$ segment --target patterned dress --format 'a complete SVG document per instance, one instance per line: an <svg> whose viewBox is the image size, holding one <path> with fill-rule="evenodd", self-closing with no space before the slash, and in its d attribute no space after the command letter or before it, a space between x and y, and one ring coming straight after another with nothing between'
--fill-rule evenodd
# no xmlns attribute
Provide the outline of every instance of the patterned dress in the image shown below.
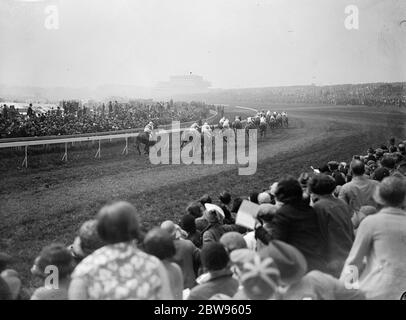
<svg viewBox="0 0 406 320"><path fill-rule="evenodd" d="M81 279L87 281L87 296L91 299L160 299L159 295L162 285L159 268L162 263L155 257L147 254L138 249L132 242L128 242L104 246L85 258L75 269L72 275L72 279Z"/></svg>

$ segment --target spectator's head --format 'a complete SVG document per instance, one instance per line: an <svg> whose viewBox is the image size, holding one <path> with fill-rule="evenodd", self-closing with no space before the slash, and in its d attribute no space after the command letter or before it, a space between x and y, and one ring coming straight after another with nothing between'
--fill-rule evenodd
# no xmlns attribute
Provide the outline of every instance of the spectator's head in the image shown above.
<svg viewBox="0 0 406 320"><path fill-rule="evenodd" d="M288 285L293 284L297 282L306 274L307 270L307 263L305 258L299 250L292 246L282 241L274 240L265 247L259 251L259 255L264 258L271 258L276 266L280 272L280 277L283 284Z"/></svg>
<svg viewBox="0 0 406 320"><path fill-rule="evenodd" d="M202 204L199 202L193 202L189 204L186 209L186 213L193 216L194 218L198 218L202 216L203 215L202 208Z"/></svg>
<svg viewBox="0 0 406 320"><path fill-rule="evenodd" d="M185 231L189 233L187 234L192 234L196 233L196 224L195 219L192 215L188 214L182 217L180 223L180 227Z"/></svg>
<svg viewBox="0 0 406 320"><path fill-rule="evenodd" d="M175 245L174 244L173 237L165 230L161 228L154 228L147 233L144 239L144 248L145 252L155 256L161 260L168 259L172 258L176 253Z"/></svg>
<svg viewBox="0 0 406 320"><path fill-rule="evenodd" d="M204 194L199 200L199 201L203 206L207 203L212 203L212 199L211 198L208 194Z"/></svg>
<svg viewBox="0 0 406 320"><path fill-rule="evenodd" d="M382 160L381 161L381 166L386 168L390 170L394 169L396 164L396 162L394 158L390 156L384 156Z"/></svg>
<svg viewBox="0 0 406 320"><path fill-rule="evenodd" d="M78 235L75 239L73 244L71 248L73 255L77 258L83 259L85 257L89 255L106 244L101 240L97 230L97 220L89 220L84 222L81 226L79 230Z"/></svg>
<svg viewBox="0 0 406 320"><path fill-rule="evenodd" d="M220 193L219 198L219 199L223 204L228 205L231 203L231 194L229 192L225 191L224 191Z"/></svg>
<svg viewBox="0 0 406 320"><path fill-rule="evenodd" d="M406 178L399 176L391 176L383 179L376 190L374 197L375 201L379 204L385 207L403 207L406 203L405 204L406 198Z"/></svg>
<svg viewBox="0 0 406 320"><path fill-rule="evenodd" d="M258 204L258 197L259 193L257 192L251 192L249 196L249 201L253 202L254 203Z"/></svg>
<svg viewBox="0 0 406 320"><path fill-rule="evenodd" d="M320 173L329 174L332 172L330 170L328 164L325 164L323 165L319 168Z"/></svg>
<svg viewBox="0 0 406 320"><path fill-rule="evenodd" d="M235 213L238 212L239 209L243 200L242 198L238 197L239 198L234 198L232 202L231 212Z"/></svg>
<svg viewBox="0 0 406 320"><path fill-rule="evenodd" d="M201 258L203 267L209 272L221 270L226 268L229 264L229 256L224 246L220 243L210 243L202 247L201 254Z"/></svg>
<svg viewBox="0 0 406 320"><path fill-rule="evenodd" d="M231 231L233 232L228 232L222 235L219 241L226 249L229 253L237 249L240 249L247 248L247 246L246 242L241 234L237 232Z"/></svg>
<svg viewBox="0 0 406 320"><path fill-rule="evenodd" d="M292 176L286 176L279 181L277 187L275 194L277 200L285 204L298 202L302 200L303 192L301 187L297 179L296 179Z"/></svg>
<svg viewBox="0 0 406 320"><path fill-rule="evenodd" d="M345 162L341 162L339 165L339 166L338 170L345 175L349 174L348 173L348 164Z"/></svg>
<svg viewBox="0 0 406 320"><path fill-rule="evenodd" d="M360 176L364 175L365 171L365 166L363 162L363 161L355 159L351 162L350 166L351 172L353 176Z"/></svg>
<svg viewBox="0 0 406 320"><path fill-rule="evenodd" d="M342 172L334 172L332 176L334 179L336 183L336 185L341 186L345 184L346 183L345 176Z"/></svg>
<svg viewBox="0 0 406 320"><path fill-rule="evenodd" d="M277 292L280 280L280 273L271 257L262 257L256 253L250 256L251 259L242 264L242 268L240 270L240 281L243 287L244 292L250 300L266 300L272 298L276 292Z"/></svg>
<svg viewBox="0 0 406 320"><path fill-rule="evenodd" d="M271 201L271 197L268 192L263 192L258 195L258 204L262 204L269 203L270 205Z"/></svg>
<svg viewBox="0 0 406 320"><path fill-rule="evenodd" d="M329 163L328 161L328 165L327 163L330 172L334 172L334 171L338 170L339 164L337 161L330 161Z"/></svg>
<svg viewBox="0 0 406 320"><path fill-rule="evenodd" d="M176 238L177 228L176 224L172 221L171 220L167 220L163 222L162 222L160 226L160 228L164 230L174 239Z"/></svg>
<svg viewBox="0 0 406 320"><path fill-rule="evenodd" d="M44 247L40 254L35 260L34 264L31 270L32 273L43 278L47 276L50 272L49 268L52 266L56 267L58 272L58 276L60 280L68 278L74 269L74 262L73 257L69 250L65 246L61 244L51 244L51 245ZM54 270L51 271L54 272Z"/></svg>
<svg viewBox="0 0 406 320"><path fill-rule="evenodd" d="M336 183L334 178L330 176L323 174L319 174L311 178L308 184L309 191L314 194L321 195L328 195L333 193L336 187Z"/></svg>
<svg viewBox="0 0 406 320"><path fill-rule="evenodd" d="M383 167L380 167L376 169L373 174L372 177L374 180L381 181L386 177L388 177L390 174L389 170L387 168Z"/></svg>
<svg viewBox="0 0 406 320"><path fill-rule="evenodd" d="M127 202L121 201L103 207L100 211L97 217L97 230L101 239L105 242L111 244L130 241L135 239L140 240L141 236L139 218L134 206Z"/></svg>
<svg viewBox="0 0 406 320"><path fill-rule="evenodd" d="M396 146L390 146L389 148L389 152L392 153L399 151L398 150Z"/></svg>
<svg viewBox="0 0 406 320"><path fill-rule="evenodd" d="M299 182L303 190L307 189L307 184L310 178L310 175L306 172L303 173L302 172L298 179Z"/></svg>

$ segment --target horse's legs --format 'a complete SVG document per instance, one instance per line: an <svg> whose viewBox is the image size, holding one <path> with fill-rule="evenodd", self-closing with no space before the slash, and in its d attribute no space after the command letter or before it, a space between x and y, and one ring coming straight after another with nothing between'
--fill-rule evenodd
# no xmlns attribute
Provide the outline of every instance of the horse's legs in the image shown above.
<svg viewBox="0 0 406 320"><path fill-rule="evenodd" d="M139 154L140 155L141 155L140 146L139 148L139 144L137 141L135 145L137 150Z"/></svg>

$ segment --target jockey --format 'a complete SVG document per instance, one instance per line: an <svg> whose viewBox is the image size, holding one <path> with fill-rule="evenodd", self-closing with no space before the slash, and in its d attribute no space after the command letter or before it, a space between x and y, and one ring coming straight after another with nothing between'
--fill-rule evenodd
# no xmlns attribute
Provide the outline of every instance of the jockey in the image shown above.
<svg viewBox="0 0 406 320"><path fill-rule="evenodd" d="M261 116L260 120L260 124L266 124L267 122L266 121L266 117L265 116Z"/></svg>
<svg viewBox="0 0 406 320"><path fill-rule="evenodd" d="M223 123L223 128L229 128L230 126L229 119L225 119L225 121Z"/></svg>
<svg viewBox="0 0 406 320"><path fill-rule="evenodd" d="M284 110L281 115L284 117L285 116L287 116L287 114Z"/></svg>
<svg viewBox="0 0 406 320"><path fill-rule="evenodd" d="M266 113L266 117L271 117L272 114L270 110L269 109Z"/></svg>
<svg viewBox="0 0 406 320"><path fill-rule="evenodd" d="M148 133L150 136L152 133L152 131L154 127L154 125L152 121L151 121L145 126L144 131L144 132Z"/></svg>
<svg viewBox="0 0 406 320"><path fill-rule="evenodd" d="M211 134L211 129L207 122L205 122L202 127L202 129L201 127L202 133L207 133Z"/></svg>
<svg viewBox="0 0 406 320"><path fill-rule="evenodd" d="M223 116L219 121L219 123L222 127L223 125L226 120L227 119Z"/></svg>

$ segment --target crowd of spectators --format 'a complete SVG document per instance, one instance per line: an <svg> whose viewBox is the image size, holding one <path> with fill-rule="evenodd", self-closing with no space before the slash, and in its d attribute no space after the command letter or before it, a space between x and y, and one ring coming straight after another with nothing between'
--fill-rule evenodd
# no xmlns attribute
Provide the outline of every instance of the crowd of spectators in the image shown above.
<svg viewBox="0 0 406 320"><path fill-rule="evenodd" d="M22 288L18 273L8 267L11 257L0 253L0 298L5 299L187 299L191 300L226 299L252 300L259 299L283 300L306 299L399 299L406 288L406 158L405 141L398 143L391 137L389 144L367 150L366 155L354 155L350 163L331 161L312 172L304 172L299 177L285 176L260 192L252 191L248 197L233 196L227 191L220 193L217 200L206 194L188 204L179 221L166 220L151 230L142 230L140 216L133 205L125 201L111 203L101 208L97 216L82 224L72 245L53 243L43 249L33 263L32 274L44 280L44 286L36 289L31 296ZM239 209L246 203L256 203L258 209L254 216L256 226L250 229L238 222ZM57 268L58 281L48 282L49 266Z"/></svg>
<svg viewBox="0 0 406 320"><path fill-rule="evenodd" d="M145 126L149 121L153 121L155 125L161 125L170 123L175 120L184 122L206 118L209 114L209 108L213 108L205 103L195 102L156 102L150 101L146 102L132 101L124 103L110 101L107 103L92 104L91 106L81 106L78 102L72 101L63 101L62 105L40 113L36 112L30 104L25 115L12 106L3 105L0 115L0 138L29 137L43 136L66 135L101 132L140 128Z"/></svg>
<svg viewBox="0 0 406 320"><path fill-rule="evenodd" d="M380 107L385 106L406 107L406 83L370 83L368 84L353 84L341 85L319 86L314 85L310 86L301 86L279 87L251 89L229 90L218 93L216 97L219 102L220 99L242 103L248 103L254 101L258 104L279 103L284 103L288 104L293 103L318 104L347 105L357 105L376 106Z"/></svg>

